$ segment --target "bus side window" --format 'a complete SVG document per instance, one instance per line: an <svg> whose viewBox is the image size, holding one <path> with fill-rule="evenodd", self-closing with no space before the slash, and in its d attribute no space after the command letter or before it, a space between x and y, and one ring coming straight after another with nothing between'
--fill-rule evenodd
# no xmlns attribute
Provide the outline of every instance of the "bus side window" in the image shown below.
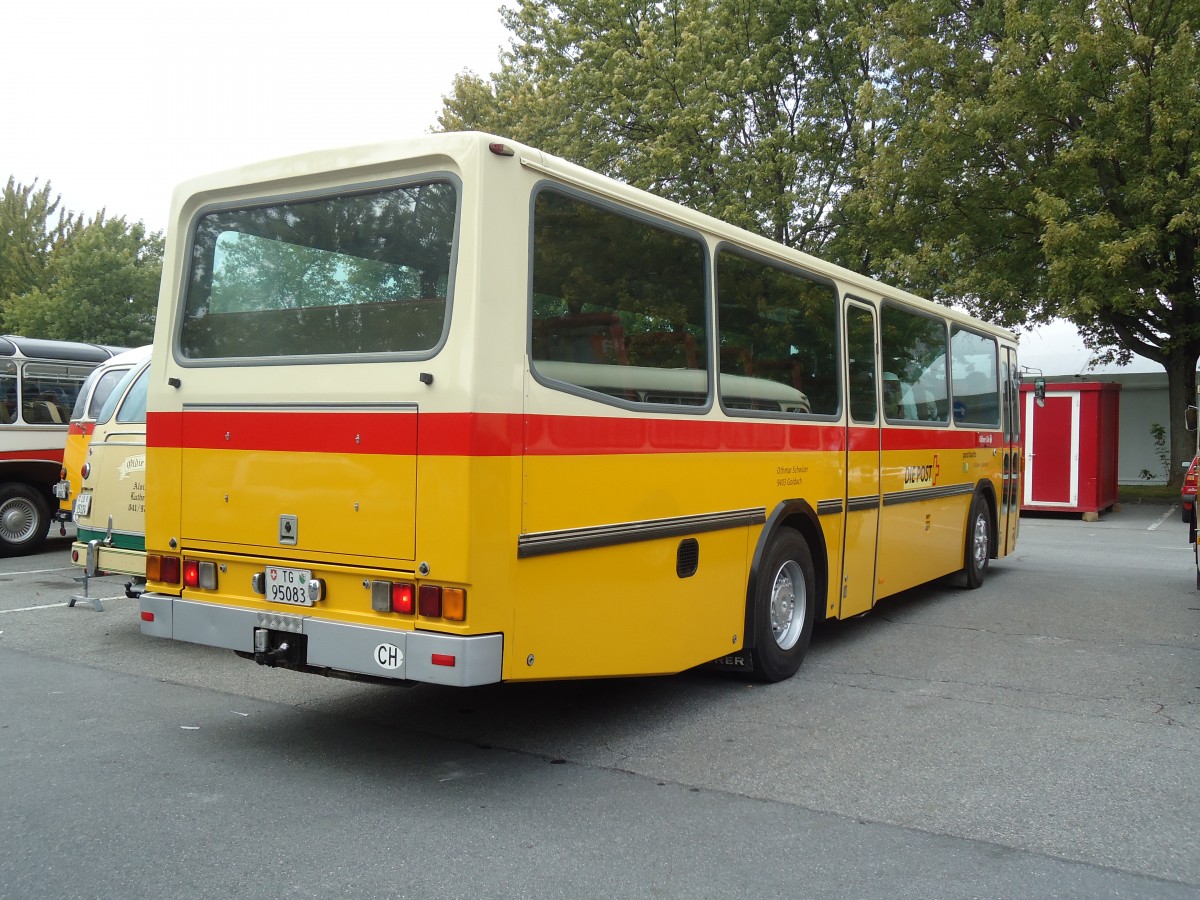
<svg viewBox="0 0 1200 900"><path fill-rule="evenodd" d="M949 421L949 400L947 364L947 335L944 321L885 302L881 316L881 336L882 352L887 370L884 377L886 399L889 381L893 381L897 399L889 406L885 399L885 416L889 421L945 423Z"/></svg>
<svg viewBox="0 0 1200 900"><path fill-rule="evenodd" d="M954 325L952 329L951 348L952 386L955 422L960 423L996 427L1000 426L1000 394L997 374L999 357L998 346L995 340Z"/></svg>
<svg viewBox="0 0 1200 900"><path fill-rule="evenodd" d="M800 414L835 415L838 411L841 379L838 355L838 295L832 284L816 277L725 248L717 256L717 281L720 339L720 372L726 376L740 376L780 385L795 395L795 402L775 401L772 406L751 406L755 409ZM749 387L740 382L722 378L722 395L735 396ZM725 402L726 408L746 408L736 402Z"/></svg>
<svg viewBox="0 0 1200 900"><path fill-rule="evenodd" d="M695 237L547 187L537 193L534 204L530 353L532 369L542 377L628 402L698 406L707 403L707 271L705 246Z"/></svg>

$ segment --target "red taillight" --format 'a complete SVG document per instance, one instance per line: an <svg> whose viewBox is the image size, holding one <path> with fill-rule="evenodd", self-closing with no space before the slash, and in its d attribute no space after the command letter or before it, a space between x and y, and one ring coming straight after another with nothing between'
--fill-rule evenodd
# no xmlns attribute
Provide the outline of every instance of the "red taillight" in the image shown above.
<svg viewBox="0 0 1200 900"><path fill-rule="evenodd" d="M65 466L60 468L60 480L66 480L68 474Z"/></svg>
<svg viewBox="0 0 1200 900"><path fill-rule="evenodd" d="M173 585L179 584L180 576L180 561L178 557L166 556L159 554L148 554L146 560L147 580Z"/></svg>
<svg viewBox="0 0 1200 900"><path fill-rule="evenodd" d="M452 655L435 653L431 655L431 663L436 666L453 667L456 665L456 657Z"/></svg>
<svg viewBox="0 0 1200 900"><path fill-rule="evenodd" d="M90 462L85 462L81 468L81 478L85 480L89 477L90 473Z"/></svg>
<svg viewBox="0 0 1200 900"><path fill-rule="evenodd" d="M442 611L442 603L441 588L436 585L421 585L419 589L419 614L424 617L441 617Z"/></svg>
<svg viewBox="0 0 1200 900"><path fill-rule="evenodd" d="M414 610L414 585L406 583L392 583L391 588L391 608L393 612L404 614L412 614Z"/></svg>
<svg viewBox="0 0 1200 900"><path fill-rule="evenodd" d="M183 582L185 587L195 587L199 586L200 579L199 570L199 560L184 559L183 564Z"/></svg>
<svg viewBox="0 0 1200 900"><path fill-rule="evenodd" d="M147 611L141 611L140 615L142 621L151 622L155 621L155 616L153 612Z"/></svg>

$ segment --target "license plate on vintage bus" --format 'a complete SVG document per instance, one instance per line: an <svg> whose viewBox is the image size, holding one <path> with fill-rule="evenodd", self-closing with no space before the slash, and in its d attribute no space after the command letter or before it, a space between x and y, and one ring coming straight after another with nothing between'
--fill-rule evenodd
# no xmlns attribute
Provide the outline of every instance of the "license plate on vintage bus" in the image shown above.
<svg viewBox="0 0 1200 900"><path fill-rule="evenodd" d="M265 579L266 599L273 602L295 605L312 606L315 601L309 596L308 587L312 577L311 571L273 566L265 566Z"/></svg>
<svg viewBox="0 0 1200 900"><path fill-rule="evenodd" d="M92 497L92 493L83 493L77 497L75 505L74 514L77 517L84 517L89 515Z"/></svg>

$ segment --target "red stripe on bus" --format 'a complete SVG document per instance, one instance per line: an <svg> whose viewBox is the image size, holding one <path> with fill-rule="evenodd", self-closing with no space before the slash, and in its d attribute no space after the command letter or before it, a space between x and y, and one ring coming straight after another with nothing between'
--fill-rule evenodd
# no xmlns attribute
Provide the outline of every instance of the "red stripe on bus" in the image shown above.
<svg viewBox="0 0 1200 900"><path fill-rule="evenodd" d="M346 453L414 453L434 456L603 455L663 453L845 451L847 433L843 426L812 423L706 421L681 418L666 419L548 416L525 416L513 414L427 413L418 416L408 412L197 411L182 413L149 413L147 445L158 448L214 449Z"/></svg>
<svg viewBox="0 0 1200 900"><path fill-rule="evenodd" d="M680 418L667 419L552 416L523 416L516 414L444 413L381 412L311 411L199 411L183 413L149 413L147 446L169 448L384 454L395 453L441 456L602 455L666 453L844 451L847 447L847 429L839 424L715 421ZM887 428L882 431L882 450L944 450L980 447L980 431L943 428ZM849 428L849 449L868 452L879 446L879 432L870 427Z"/></svg>
<svg viewBox="0 0 1200 900"><path fill-rule="evenodd" d="M0 461L39 461L56 462L61 464L64 450L60 449L41 449L0 451Z"/></svg>
<svg viewBox="0 0 1200 900"><path fill-rule="evenodd" d="M974 449L980 446L979 433L975 430L940 428L896 428L883 430L882 441L884 450L933 450ZM989 446L1000 447L1003 442L1003 435L994 433L995 443Z"/></svg>
<svg viewBox="0 0 1200 900"><path fill-rule="evenodd" d="M147 445L196 449L253 450L302 452L382 454L413 454L416 449L416 417L415 413L385 412L308 411L202 411L149 414L147 421Z"/></svg>
<svg viewBox="0 0 1200 900"><path fill-rule="evenodd" d="M90 435L94 432L95 426L95 422L87 422L75 421L70 423L68 431L68 435L81 435L85 436Z"/></svg>

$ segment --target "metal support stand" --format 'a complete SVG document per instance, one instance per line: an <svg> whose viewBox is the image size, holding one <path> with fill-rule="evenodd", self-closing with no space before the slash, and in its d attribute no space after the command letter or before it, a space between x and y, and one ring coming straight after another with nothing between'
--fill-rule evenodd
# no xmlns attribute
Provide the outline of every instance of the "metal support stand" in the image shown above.
<svg viewBox="0 0 1200 900"><path fill-rule="evenodd" d="M76 594L71 596L68 607L74 607L77 602L82 602L89 603L95 611L104 611L101 598L93 598L88 595L89 586L88 588L89 575L86 568L81 578L74 579L77 581L81 581L83 585L83 591L82 595Z"/></svg>
<svg viewBox="0 0 1200 900"><path fill-rule="evenodd" d="M104 574L96 572L96 565L97 549L100 542L96 539L87 543L87 552L82 577L76 581L82 581L83 587L83 595L72 595L67 607L74 607L77 602L85 602L90 604L95 611L104 611L101 599L88 596L89 585L88 587L89 577L93 574Z"/></svg>

